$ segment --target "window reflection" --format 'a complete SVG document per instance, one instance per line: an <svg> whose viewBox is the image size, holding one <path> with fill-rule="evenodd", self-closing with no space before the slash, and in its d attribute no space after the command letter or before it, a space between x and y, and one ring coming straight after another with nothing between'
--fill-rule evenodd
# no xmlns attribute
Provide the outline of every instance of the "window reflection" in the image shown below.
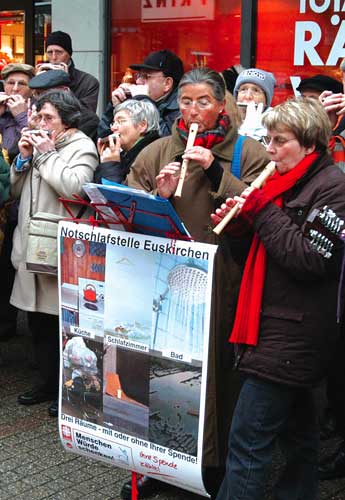
<svg viewBox="0 0 345 500"><path fill-rule="evenodd" d="M35 65L39 63L44 61L45 51L45 41L48 35L51 31L51 1L35 1L34 28L34 45Z"/></svg>
<svg viewBox="0 0 345 500"><path fill-rule="evenodd" d="M7 64L11 62L16 62L20 63L24 62L24 11L18 10L0 11L0 70Z"/></svg>
<svg viewBox="0 0 345 500"><path fill-rule="evenodd" d="M240 62L240 46L241 0L208 0L204 2L193 0L189 2L161 2L154 0L147 2L136 0L125 2L121 0L112 0L111 39L111 90L121 82L129 65L141 62L152 51L168 49L176 53L184 61L185 71L194 67L207 66L220 71ZM144 9L145 5L150 7L150 12ZM205 6L204 11L199 5ZM182 7L187 5L186 10Z"/></svg>

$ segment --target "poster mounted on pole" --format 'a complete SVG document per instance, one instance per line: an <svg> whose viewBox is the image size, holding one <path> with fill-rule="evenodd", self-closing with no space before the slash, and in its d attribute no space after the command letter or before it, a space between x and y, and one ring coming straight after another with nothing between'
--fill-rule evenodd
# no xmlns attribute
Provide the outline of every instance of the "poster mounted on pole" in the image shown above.
<svg viewBox="0 0 345 500"><path fill-rule="evenodd" d="M174 485L207 497L202 481L201 466L203 442L212 276L216 246L115 230L62 221L59 225L59 274L60 330L62 351L60 375L59 427L62 444L67 450L170 483Z"/></svg>

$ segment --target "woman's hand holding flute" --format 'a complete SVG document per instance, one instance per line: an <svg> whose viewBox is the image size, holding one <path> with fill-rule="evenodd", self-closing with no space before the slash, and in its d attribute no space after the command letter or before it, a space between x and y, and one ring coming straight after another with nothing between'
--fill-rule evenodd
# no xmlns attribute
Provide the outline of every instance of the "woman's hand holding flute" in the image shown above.
<svg viewBox="0 0 345 500"><path fill-rule="evenodd" d="M219 235L229 222L233 218L238 216L249 194L256 188L261 188L269 177L275 172L275 162L271 161L266 166L260 174L243 192L240 196L236 196L233 198L228 198L215 213L211 215L212 220L217 224L212 231Z"/></svg>
<svg viewBox="0 0 345 500"><path fill-rule="evenodd" d="M225 202L221 206L220 208L216 209L215 213L211 214L211 218L215 224L219 224L231 211L233 214L231 218L236 218L239 214L246 200L249 195L255 188L250 186L244 190L240 196L236 196L233 198L227 198Z"/></svg>

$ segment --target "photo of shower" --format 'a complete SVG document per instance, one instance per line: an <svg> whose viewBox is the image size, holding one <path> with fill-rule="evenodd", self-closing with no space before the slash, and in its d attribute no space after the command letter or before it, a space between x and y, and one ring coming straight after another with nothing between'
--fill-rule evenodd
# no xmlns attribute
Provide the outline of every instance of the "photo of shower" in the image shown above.
<svg viewBox="0 0 345 500"><path fill-rule="evenodd" d="M201 366L192 366L188 364L163 359L151 356L150 379L150 406L149 429L149 441L193 456L197 456L201 379Z"/></svg>
<svg viewBox="0 0 345 500"><path fill-rule="evenodd" d="M155 270L154 291L152 307L152 338L151 349L157 351L169 350L187 355L196 360L201 360L203 355L203 340L205 332L205 318L206 296L208 281L207 262L162 254L158 256Z"/></svg>

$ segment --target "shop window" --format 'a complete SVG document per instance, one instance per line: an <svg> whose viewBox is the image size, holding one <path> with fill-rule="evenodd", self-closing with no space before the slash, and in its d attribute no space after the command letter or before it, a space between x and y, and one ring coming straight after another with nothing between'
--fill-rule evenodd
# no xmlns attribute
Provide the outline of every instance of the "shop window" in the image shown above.
<svg viewBox="0 0 345 500"><path fill-rule="evenodd" d="M345 55L344 35L345 31L345 23L342 19L345 13L341 12L343 2L327 0L277 0L273 2L269 0L258 0L257 49L256 66L274 73L277 80L277 84L273 104L277 104L293 94L293 87L298 85L299 79L318 74L325 74L341 81L341 75L339 69L340 62Z"/></svg>
<svg viewBox="0 0 345 500"><path fill-rule="evenodd" d="M0 70L7 64L11 62L17 62L21 63L24 62L24 11L17 10L0 11Z"/></svg>
<svg viewBox="0 0 345 500"><path fill-rule="evenodd" d="M44 61L45 51L45 41L48 35L51 31L51 1L35 1L34 22L34 52L35 64L39 63Z"/></svg>
<svg viewBox="0 0 345 500"><path fill-rule="evenodd" d="M240 63L241 0L133 0L126 2L119 0L112 0L111 41L111 90L120 83L129 65L141 62L152 51L168 49L174 52L182 59L186 71L199 66L206 66L219 71Z"/></svg>

